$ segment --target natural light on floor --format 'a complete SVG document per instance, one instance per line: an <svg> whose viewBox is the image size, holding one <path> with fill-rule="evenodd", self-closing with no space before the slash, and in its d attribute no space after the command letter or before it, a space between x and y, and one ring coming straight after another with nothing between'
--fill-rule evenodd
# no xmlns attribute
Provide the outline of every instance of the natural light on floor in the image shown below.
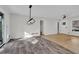
<svg viewBox="0 0 79 59"><path fill-rule="evenodd" d="M24 32L24 39L29 38L34 36L26 32Z"/></svg>

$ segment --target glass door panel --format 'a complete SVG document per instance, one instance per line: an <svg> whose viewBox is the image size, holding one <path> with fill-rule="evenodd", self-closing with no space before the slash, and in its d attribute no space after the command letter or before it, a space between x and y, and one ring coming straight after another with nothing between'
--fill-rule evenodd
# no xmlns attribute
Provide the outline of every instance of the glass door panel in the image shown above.
<svg viewBox="0 0 79 59"><path fill-rule="evenodd" d="M0 15L0 44L2 44L2 39L3 41L2 36L2 20Z"/></svg>

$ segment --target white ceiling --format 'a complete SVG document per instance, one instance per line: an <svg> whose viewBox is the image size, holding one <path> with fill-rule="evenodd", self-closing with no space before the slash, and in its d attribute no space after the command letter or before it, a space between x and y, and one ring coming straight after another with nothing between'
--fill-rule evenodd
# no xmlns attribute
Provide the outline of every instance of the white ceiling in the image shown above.
<svg viewBox="0 0 79 59"><path fill-rule="evenodd" d="M77 15L78 17L79 13L79 6L77 5L33 5L32 8L32 16L45 17L60 17L64 14L70 17L72 16L76 16ZM29 6L27 5L8 5L7 7L6 5L6 10L7 8L9 12L15 14L13 13L24 15L29 16Z"/></svg>

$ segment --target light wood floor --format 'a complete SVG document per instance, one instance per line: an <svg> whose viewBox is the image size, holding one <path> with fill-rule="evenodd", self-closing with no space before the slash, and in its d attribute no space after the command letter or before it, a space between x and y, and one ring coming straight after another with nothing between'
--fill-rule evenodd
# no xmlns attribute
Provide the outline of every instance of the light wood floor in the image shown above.
<svg viewBox="0 0 79 59"><path fill-rule="evenodd" d="M63 47L68 49L74 52L75 53L79 53L79 37L75 36L68 35L64 34L58 34L54 35L47 35L44 37L51 41L55 42L60 45L63 46Z"/></svg>

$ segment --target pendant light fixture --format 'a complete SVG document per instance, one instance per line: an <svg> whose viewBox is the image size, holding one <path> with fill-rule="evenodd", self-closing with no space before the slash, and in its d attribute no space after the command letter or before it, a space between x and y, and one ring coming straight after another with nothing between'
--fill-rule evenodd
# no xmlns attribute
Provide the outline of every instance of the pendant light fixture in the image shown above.
<svg viewBox="0 0 79 59"><path fill-rule="evenodd" d="M67 16L64 14L62 17L62 19L65 19Z"/></svg>
<svg viewBox="0 0 79 59"><path fill-rule="evenodd" d="M31 16L31 11L32 5L29 5L29 20L27 22L28 25L30 25L35 23L35 19L32 17Z"/></svg>

